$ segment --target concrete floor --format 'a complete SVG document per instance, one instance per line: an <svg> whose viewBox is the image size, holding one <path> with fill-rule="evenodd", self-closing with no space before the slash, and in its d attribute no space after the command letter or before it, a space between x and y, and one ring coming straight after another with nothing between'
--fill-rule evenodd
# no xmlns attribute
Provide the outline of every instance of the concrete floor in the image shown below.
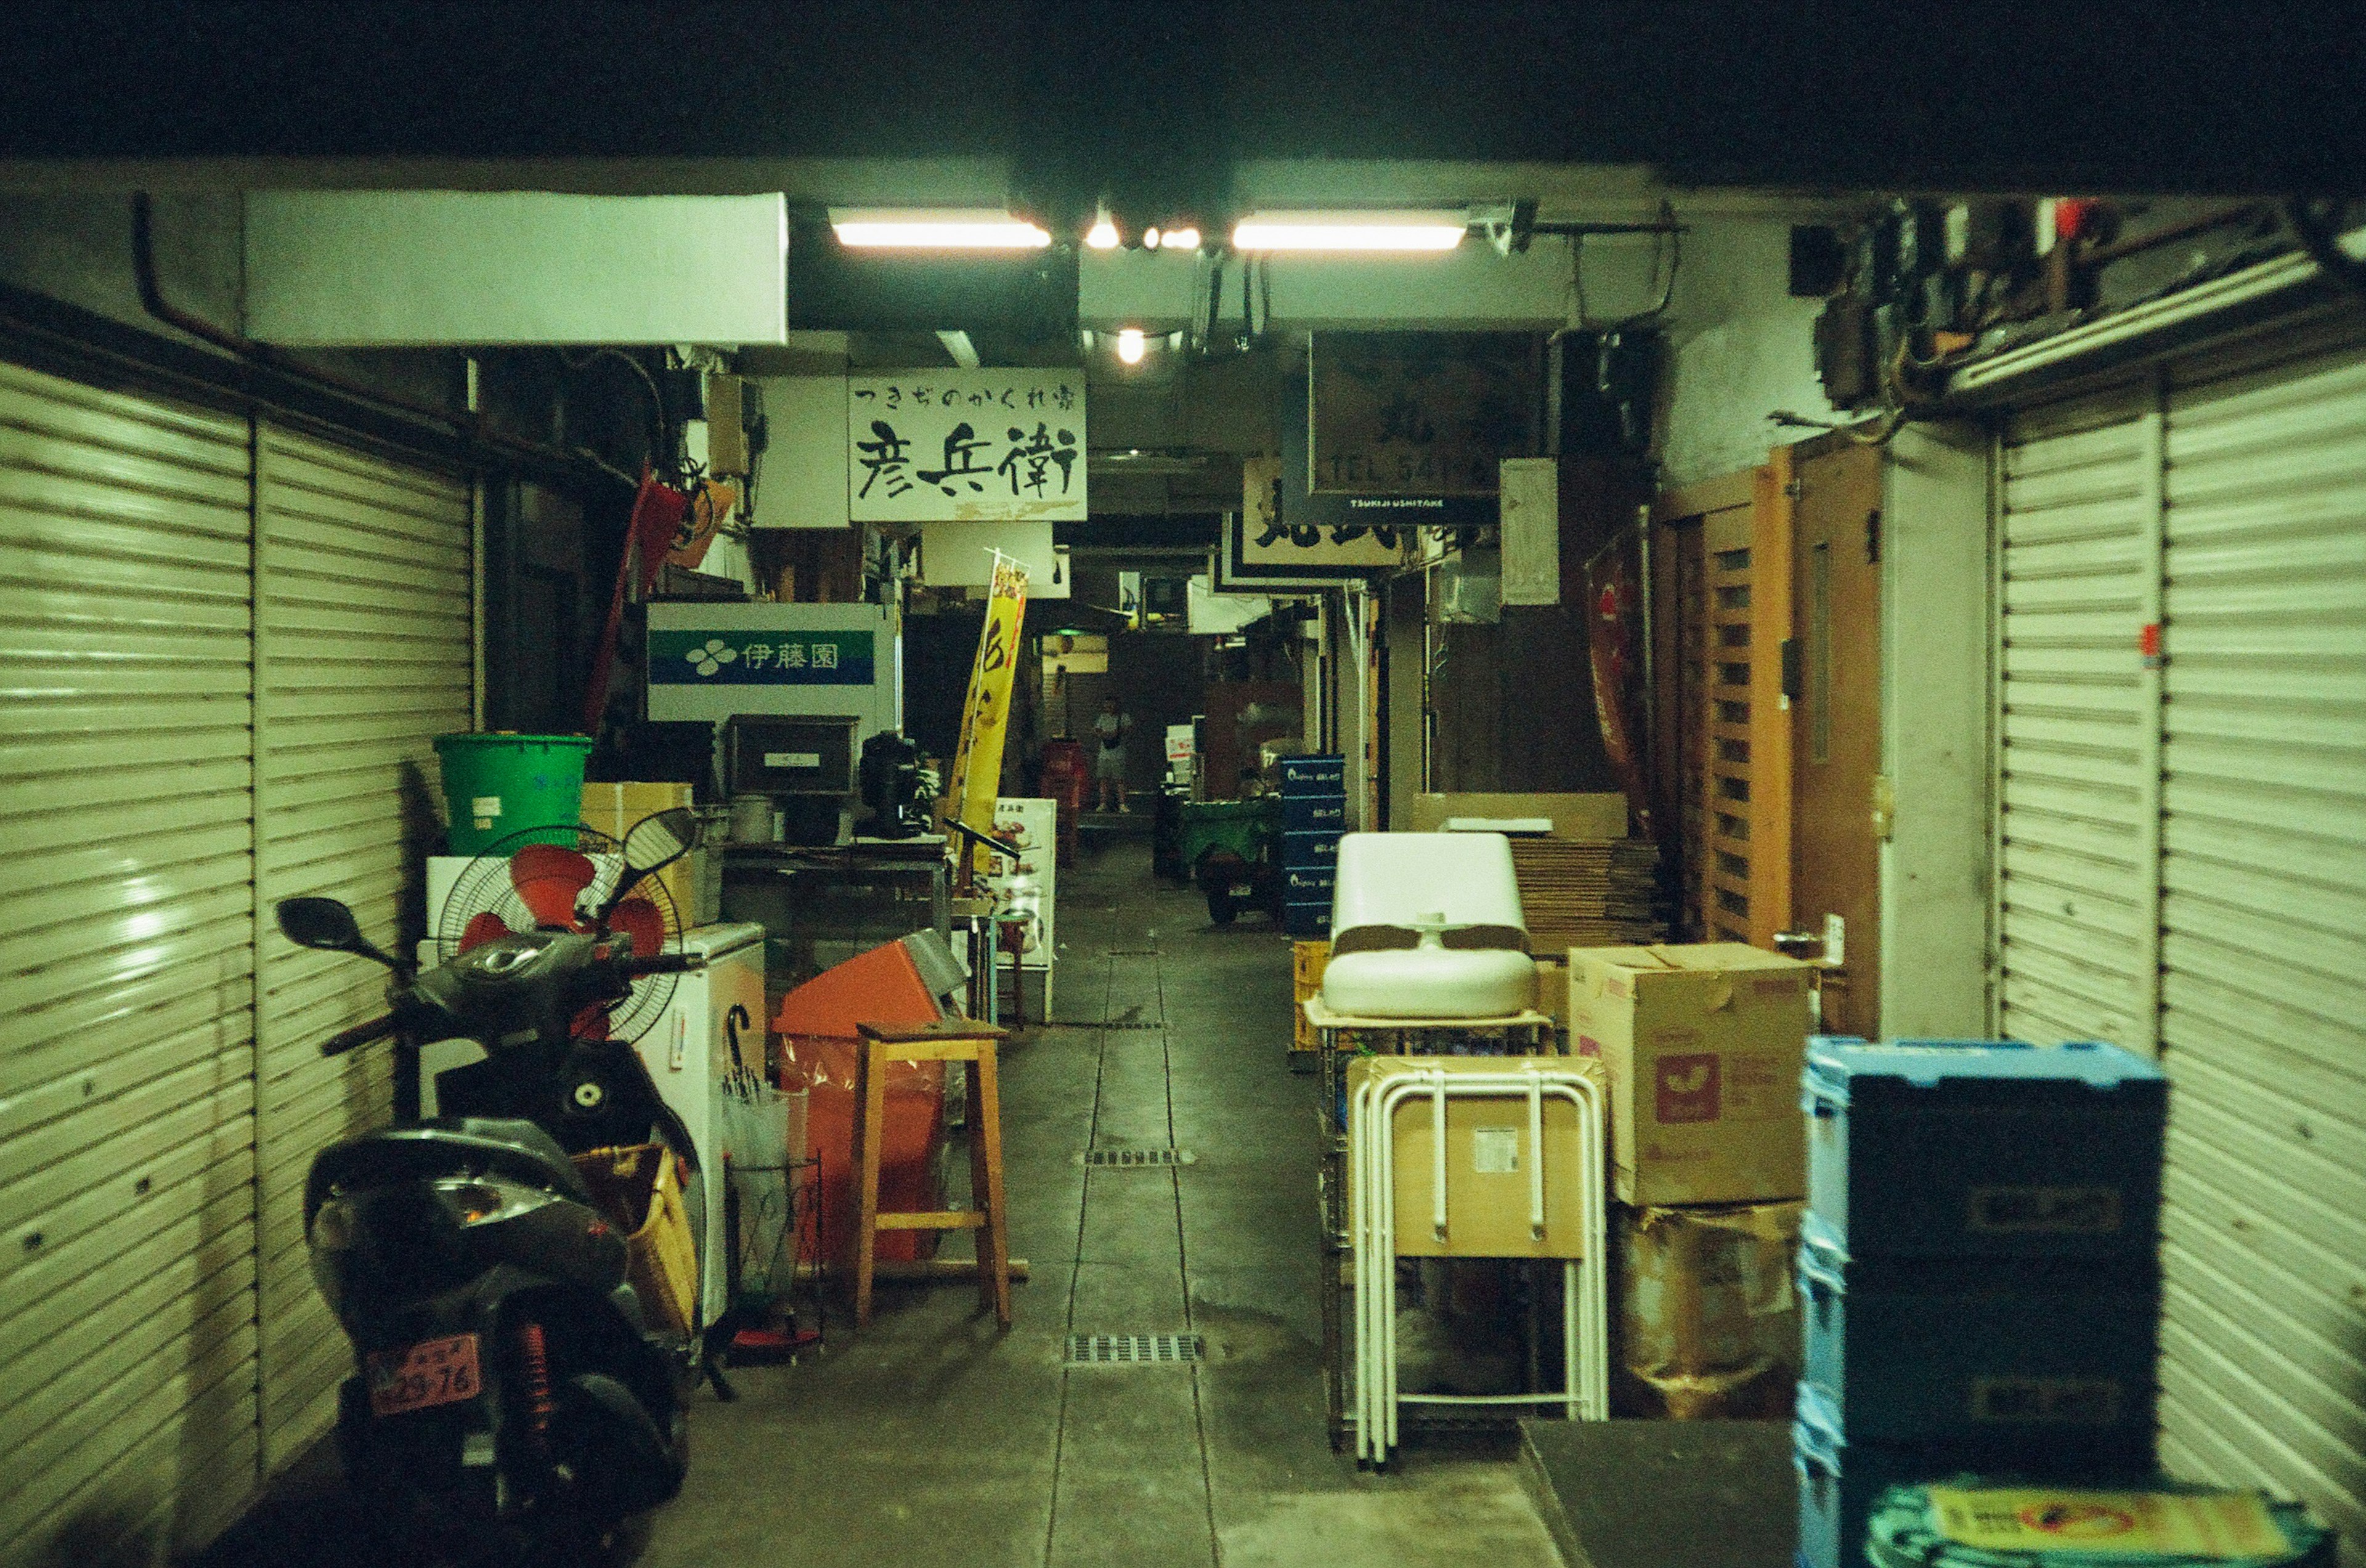
<svg viewBox="0 0 2366 1568"><path fill-rule="evenodd" d="M1200 896L1152 883L1144 840L1120 838L1061 878L1059 1020L1159 1028L1037 1027L1003 1050L1004 1127L1014 1253L1031 1259L1032 1280L1016 1288L1017 1325L998 1335L966 1285L885 1292L868 1332L836 1331L818 1360L740 1373L742 1403L697 1408L693 1473L682 1499L660 1516L645 1561L649 1566L952 1564L1301 1565L1487 1562L1501 1568L1558 1563L1555 1550L1510 1462L1413 1453L1399 1474L1375 1480L1329 1452L1320 1384L1312 1082L1286 1071L1290 965L1285 939L1259 918L1211 929ZM1188 1333L1207 1337L1206 1366L1062 1368L1066 1335ZM1088 1147L1189 1149L1196 1161L1179 1169L1083 1169L1076 1157Z"/></svg>
<svg viewBox="0 0 2366 1568"><path fill-rule="evenodd" d="M1393 1474L1375 1478L1329 1451L1320 1385L1313 1082L1285 1069L1291 967L1284 938L1258 917L1212 929L1199 895L1152 882L1144 840L1117 839L1061 878L1059 1021L1005 1044L1002 1084L1013 1249L1033 1270L1016 1291L1016 1327L999 1334L967 1284L883 1290L874 1324L860 1336L833 1317L826 1351L797 1365L738 1370L741 1402L726 1406L702 1392L693 1409L692 1472L682 1497L657 1516L643 1561L650 1568L1122 1564L1128 1567L1462 1563L1544 1568L1561 1561L1505 1447L1482 1456L1414 1445ZM333 1461L308 1463L218 1555L220 1560L355 1565L373 1557L332 1477ZM1065 1335L1185 1333L1207 1337L1206 1365L1063 1369ZM1086 1148L1176 1146L1197 1156L1182 1169L1083 1169Z"/></svg>

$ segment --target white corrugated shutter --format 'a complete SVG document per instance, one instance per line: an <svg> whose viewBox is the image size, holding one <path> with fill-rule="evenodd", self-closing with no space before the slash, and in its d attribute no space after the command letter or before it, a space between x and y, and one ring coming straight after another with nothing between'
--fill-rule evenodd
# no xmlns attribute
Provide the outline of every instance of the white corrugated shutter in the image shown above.
<svg viewBox="0 0 2366 1568"><path fill-rule="evenodd" d="M2343 1532L2346 1563L2366 1564L2366 346L2319 323L2261 335L2103 393L2016 414L2002 443L1998 726L2000 1029L2040 1043L2094 1036L2161 1055L2174 1086L2163 1224L2162 1459L2174 1474L2304 1497ZM2135 639L2146 623L2160 624L2165 664L2146 669Z"/></svg>
<svg viewBox="0 0 2366 1568"><path fill-rule="evenodd" d="M2158 618L2158 413L2147 383L2016 414L2002 441L2000 482L1996 748L1998 995L2000 1032L2030 1040L2099 1039L2150 1050L2154 939L2158 790L2157 672L2146 670L2138 649L2141 627Z"/></svg>
<svg viewBox="0 0 2366 1568"><path fill-rule="evenodd" d="M6 897L0 900L0 1413L6 1413L7 1481L0 1486L0 1562L140 1562L210 1537L250 1498L257 1480L250 449L244 420L0 366L0 820L6 821Z"/></svg>
<svg viewBox="0 0 2366 1568"><path fill-rule="evenodd" d="M267 921L270 903L299 893L334 896L353 906L368 937L391 952L416 939L422 860L436 829L434 736L472 728L476 648L471 493L466 481L264 424L257 430L260 901L265 916L257 1027L261 1080L261 1286L265 1464L276 1470L332 1423L337 1383L351 1371L348 1346L312 1287L302 1231L301 1195L311 1156L324 1145L389 1119L391 1078L385 1044L328 1061L316 1054L322 1037L383 1010L384 971L366 962L294 948Z"/></svg>
<svg viewBox="0 0 2366 1568"><path fill-rule="evenodd" d="M2166 1199L2163 1418L2166 1457L2180 1472L2302 1495L2340 1528L2353 1564L2366 1554L2366 348L2327 348L2322 333L2275 337L2171 371L2167 417L2161 1043L2175 1090Z"/></svg>

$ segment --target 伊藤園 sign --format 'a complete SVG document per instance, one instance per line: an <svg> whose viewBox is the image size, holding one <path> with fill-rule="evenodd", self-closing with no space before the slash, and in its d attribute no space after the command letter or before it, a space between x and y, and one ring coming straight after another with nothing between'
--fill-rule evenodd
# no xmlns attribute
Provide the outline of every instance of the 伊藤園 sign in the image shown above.
<svg viewBox="0 0 2366 1568"><path fill-rule="evenodd" d="M873 633L855 630L787 632L720 628L650 631L648 637L649 679L653 683L674 685L869 685L874 679Z"/></svg>

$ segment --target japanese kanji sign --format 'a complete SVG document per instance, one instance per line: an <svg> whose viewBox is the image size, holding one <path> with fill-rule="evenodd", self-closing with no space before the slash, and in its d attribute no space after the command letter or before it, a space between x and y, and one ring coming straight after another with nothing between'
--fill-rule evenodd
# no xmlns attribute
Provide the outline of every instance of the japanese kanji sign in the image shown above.
<svg viewBox="0 0 2366 1568"><path fill-rule="evenodd" d="M1076 370L944 370L850 378L847 454L851 516L859 523L1013 519L1078 522L1087 514L1086 386Z"/></svg>
<svg viewBox="0 0 2366 1568"><path fill-rule="evenodd" d="M979 645L967 694L948 791L956 818L980 832L990 832L997 801L1027 595L1028 576L1024 566L1006 557L997 560Z"/></svg>
<svg viewBox="0 0 2366 1568"><path fill-rule="evenodd" d="M649 679L654 685L868 685L874 678L874 635L868 631L659 630L651 629L648 638Z"/></svg>
<svg viewBox="0 0 2366 1568"><path fill-rule="evenodd" d="M1538 340L1527 334L1465 333L1317 333L1311 346L1310 448L1307 484L1312 492L1358 495L1491 496L1497 492L1501 459L1532 452L1543 384Z"/></svg>
<svg viewBox="0 0 2366 1568"><path fill-rule="evenodd" d="M1317 521L1311 507L1300 507L1292 516L1284 517L1281 457L1259 457L1245 461L1242 546L1237 558L1245 567L1323 575L1361 575L1398 566L1405 535L1394 514L1369 522L1342 515Z"/></svg>

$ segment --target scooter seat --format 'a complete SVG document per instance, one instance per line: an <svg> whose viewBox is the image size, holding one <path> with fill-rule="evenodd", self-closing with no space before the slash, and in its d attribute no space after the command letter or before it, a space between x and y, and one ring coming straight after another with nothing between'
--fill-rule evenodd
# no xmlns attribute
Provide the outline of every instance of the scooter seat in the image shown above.
<svg viewBox="0 0 2366 1568"><path fill-rule="evenodd" d="M477 1172L552 1189L581 1202L592 1202L592 1193L567 1155L544 1128L523 1119L445 1118L375 1130L329 1146L317 1156L307 1182L307 1220L333 1187L349 1187Z"/></svg>

